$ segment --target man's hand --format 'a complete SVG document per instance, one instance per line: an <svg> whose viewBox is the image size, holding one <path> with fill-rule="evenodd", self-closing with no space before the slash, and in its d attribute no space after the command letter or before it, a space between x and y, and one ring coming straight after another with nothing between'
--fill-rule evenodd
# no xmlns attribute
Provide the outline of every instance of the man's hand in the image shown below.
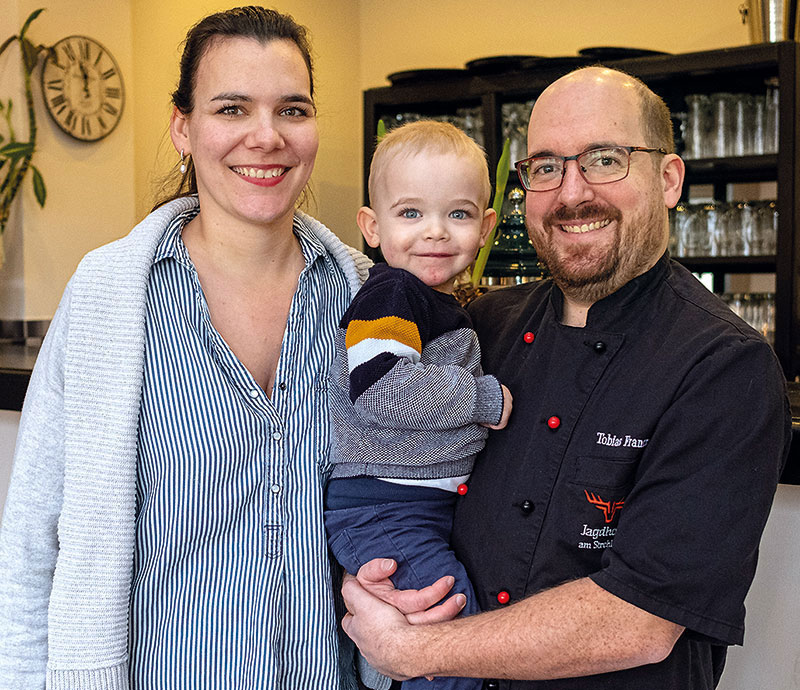
<svg viewBox="0 0 800 690"><path fill-rule="evenodd" d="M389 604L402 613L409 624L428 624L450 620L457 616L466 603L466 595L458 593L437 606L433 606L444 598L453 586L455 579L451 576L444 576L429 586L419 590L397 590L389 577L396 571L396 562L390 559L379 559L370 560L358 570L357 579L362 588L385 603ZM345 579L353 576L345 575Z"/></svg>
<svg viewBox="0 0 800 690"><path fill-rule="evenodd" d="M345 573L342 589L342 594L348 610L342 621L342 627L346 633L356 644L364 657L375 670L396 680L406 680L416 675L408 663L408 655L404 652L406 640L413 644L408 635L413 635L414 628L399 610L369 593L355 577Z"/></svg>

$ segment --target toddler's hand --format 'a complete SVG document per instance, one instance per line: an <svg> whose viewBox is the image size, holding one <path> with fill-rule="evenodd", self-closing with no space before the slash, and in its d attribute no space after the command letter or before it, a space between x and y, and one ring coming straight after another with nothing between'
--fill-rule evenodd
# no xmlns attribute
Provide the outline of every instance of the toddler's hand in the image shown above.
<svg viewBox="0 0 800 690"><path fill-rule="evenodd" d="M503 407L500 421L495 425L484 424L486 425L483 425L491 429L499 430L505 428L508 422L513 406L513 398L509 390L505 385L501 384L501 388L503 396Z"/></svg>

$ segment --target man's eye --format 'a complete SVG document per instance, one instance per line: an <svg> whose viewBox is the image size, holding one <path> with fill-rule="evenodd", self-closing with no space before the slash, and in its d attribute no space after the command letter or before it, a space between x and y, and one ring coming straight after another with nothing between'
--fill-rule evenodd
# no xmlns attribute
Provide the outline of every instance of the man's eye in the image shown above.
<svg viewBox="0 0 800 690"><path fill-rule="evenodd" d="M557 166L551 162L543 163L536 166L531 170L531 175L538 176L546 176L554 174L557 170Z"/></svg>
<svg viewBox="0 0 800 690"><path fill-rule="evenodd" d="M584 165L586 167L607 168L612 167L617 168L624 165L622 158L613 152L605 151L599 151L587 156Z"/></svg>

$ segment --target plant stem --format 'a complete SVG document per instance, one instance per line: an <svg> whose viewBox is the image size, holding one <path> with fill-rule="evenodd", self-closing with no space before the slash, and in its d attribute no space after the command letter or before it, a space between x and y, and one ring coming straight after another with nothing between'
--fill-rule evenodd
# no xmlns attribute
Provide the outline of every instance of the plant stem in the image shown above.
<svg viewBox="0 0 800 690"><path fill-rule="evenodd" d="M0 209L0 235L5 230L11 211L11 204L16 196L18 190L23 181L31 162L37 133L31 79L31 73L24 69L26 103L28 111L29 141L32 145L31 152L23 158L20 165L10 170L7 180L10 181L11 185L3 199L3 203Z"/></svg>

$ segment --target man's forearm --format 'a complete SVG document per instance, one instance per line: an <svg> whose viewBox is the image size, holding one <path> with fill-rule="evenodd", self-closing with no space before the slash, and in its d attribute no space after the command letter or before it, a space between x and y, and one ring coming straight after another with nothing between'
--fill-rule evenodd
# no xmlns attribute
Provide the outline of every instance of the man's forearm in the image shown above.
<svg viewBox="0 0 800 690"><path fill-rule="evenodd" d="M684 628L652 615L610 594L587 579L580 579L546 591L503 609L434 625L411 626L384 609L382 602L358 600L348 607L356 614L345 621L345 628L374 666L389 675L402 678L430 675L526 679L548 679L589 675L658 662L668 655Z"/></svg>

